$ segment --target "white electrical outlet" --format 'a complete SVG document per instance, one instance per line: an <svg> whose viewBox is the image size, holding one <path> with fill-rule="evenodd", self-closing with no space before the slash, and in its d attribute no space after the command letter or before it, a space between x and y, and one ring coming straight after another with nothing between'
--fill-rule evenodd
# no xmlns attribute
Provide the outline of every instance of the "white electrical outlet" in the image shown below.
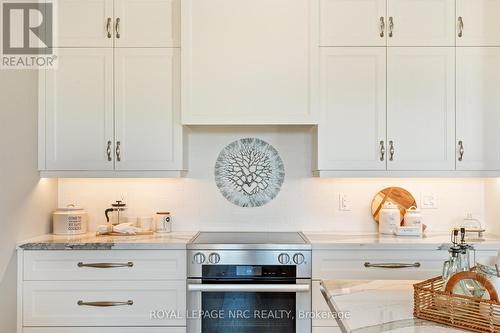
<svg viewBox="0 0 500 333"><path fill-rule="evenodd" d="M421 196L421 203L420 207L423 209L437 209L438 207L438 199L436 194L434 193L422 193Z"/></svg>
<svg viewBox="0 0 500 333"><path fill-rule="evenodd" d="M351 202L349 196L346 194L339 194L339 210L342 211L350 211L351 209Z"/></svg>

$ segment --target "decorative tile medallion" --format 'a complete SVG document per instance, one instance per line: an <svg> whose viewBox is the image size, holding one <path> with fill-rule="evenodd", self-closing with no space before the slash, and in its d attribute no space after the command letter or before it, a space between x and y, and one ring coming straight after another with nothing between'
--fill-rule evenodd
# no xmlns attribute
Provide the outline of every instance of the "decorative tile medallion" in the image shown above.
<svg viewBox="0 0 500 333"><path fill-rule="evenodd" d="M226 199L236 205L243 207L257 207L265 205L276 197L279 192L284 181L285 173L283 162L275 148L263 140L256 138L245 138L233 142L226 146L220 153L216 162L215 169L215 180L218 188Z"/></svg>

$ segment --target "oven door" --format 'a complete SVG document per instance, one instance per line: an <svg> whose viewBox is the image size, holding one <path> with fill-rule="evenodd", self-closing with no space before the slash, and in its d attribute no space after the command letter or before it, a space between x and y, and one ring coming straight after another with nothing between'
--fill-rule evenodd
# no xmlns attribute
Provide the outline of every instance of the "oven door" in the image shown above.
<svg viewBox="0 0 500 333"><path fill-rule="evenodd" d="M188 333L311 333L311 322L307 315L311 308L311 279L300 279L284 281L223 281L219 280L215 282L197 279L188 279L187 289L188 295Z"/></svg>

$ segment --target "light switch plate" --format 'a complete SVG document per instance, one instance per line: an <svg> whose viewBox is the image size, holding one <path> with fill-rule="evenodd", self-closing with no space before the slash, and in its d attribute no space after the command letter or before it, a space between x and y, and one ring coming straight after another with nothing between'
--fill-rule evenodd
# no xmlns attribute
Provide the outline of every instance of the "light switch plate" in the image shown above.
<svg viewBox="0 0 500 333"><path fill-rule="evenodd" d="M420 208L425 209L437 209L438 207L438 201L437 194L433 193L425 192L421 194L421 203Z"/></svg>
<svg viewBox="0 0 500 333"><path fill-rule="evenodd" d="M339 210L342 211L350 211L351 209L351 204L349 196L346 194L341 193L340 195L339 193Z"/></svg>

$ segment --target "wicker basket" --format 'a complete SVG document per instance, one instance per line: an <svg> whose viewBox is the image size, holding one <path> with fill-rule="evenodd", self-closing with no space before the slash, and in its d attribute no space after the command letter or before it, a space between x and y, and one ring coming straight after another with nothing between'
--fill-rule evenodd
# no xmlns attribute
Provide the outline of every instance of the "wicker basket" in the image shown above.
<svg viewBox="0 0 500 333"><path fill-rule="evenodd" d="M414 285L414 316L418 318L472 331L479 332L500 333L500 302L459 295L453 295L450 293L442 291L444 289L444 283L441 277L437 277ZM489 294L495 293L493 289ZM487 287L488 291L491 290Z"/></svg>

